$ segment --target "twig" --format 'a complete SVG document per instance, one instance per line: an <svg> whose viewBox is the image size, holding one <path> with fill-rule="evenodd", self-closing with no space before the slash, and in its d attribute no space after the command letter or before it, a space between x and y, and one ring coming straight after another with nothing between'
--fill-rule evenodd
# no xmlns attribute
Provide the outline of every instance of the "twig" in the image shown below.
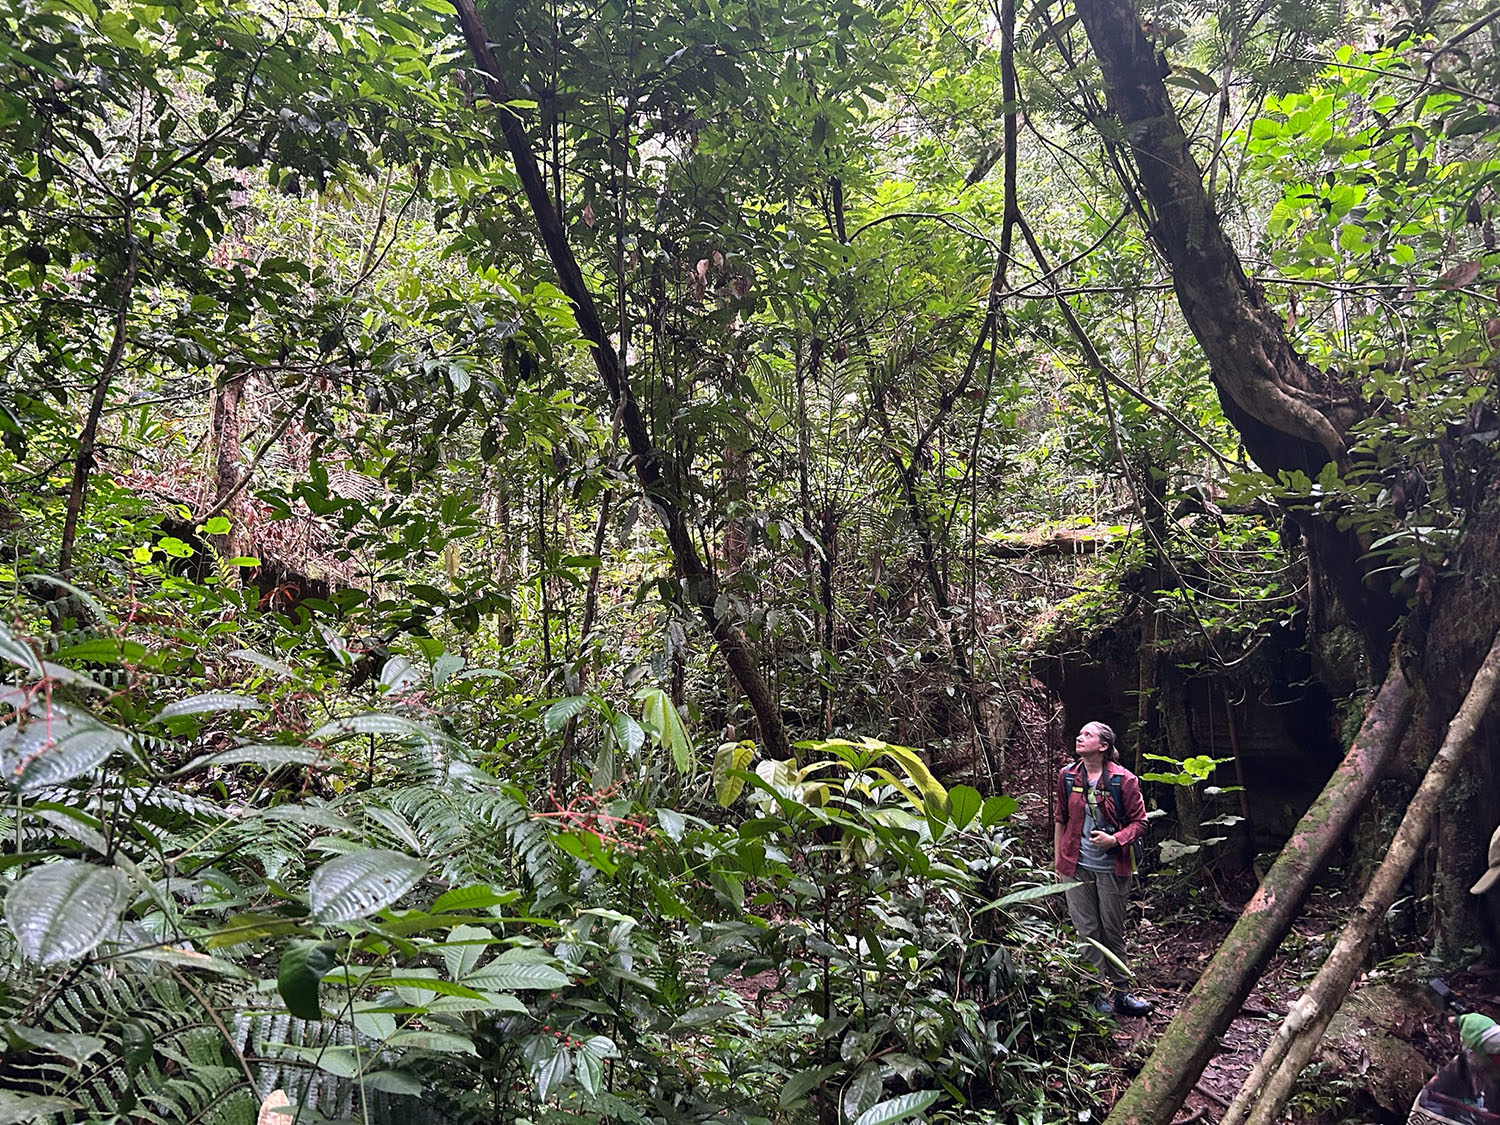
<svg viewBox="0 0 1500 1125"><path fill-rule="evenodd" d="M257 1088L255 1078L238 1044L232 1036L217 1011L183 973L172 968L171 976L190 993L203 1009L223 1036L226 1044L234 1055L240 1066L249 1087L253 1092Z"/></svg>
<svg viewBox="0 0 1500 1125"><path fill-rule="evenodd" d="M296 413L290 410L257 451L238 482L205 513L193 522L202 524L223 513L248 484L258 466L270 449L285 433L295 419Z"/></svg>

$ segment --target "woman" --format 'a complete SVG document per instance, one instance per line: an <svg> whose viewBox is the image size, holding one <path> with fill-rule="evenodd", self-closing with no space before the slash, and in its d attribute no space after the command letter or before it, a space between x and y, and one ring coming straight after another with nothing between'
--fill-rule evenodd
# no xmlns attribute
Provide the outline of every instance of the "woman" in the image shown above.
<svg viewBox="0 0 1500 1125"><path fill-rule="evenodd" d="M1141 1017L1152 1012L1153 1004L1131 993L1127 986L1131 974L1125 966L1124 924L1133 871L1130 845L1146 831L1146 813L1137 778L1118 763L1115 734L1108 725L1090 721L1079 733L1074 743L1079 760L1060 770L1054 797L1054 867L1059 876L1077 881L1064 892L1072 921L1081 938L1089 939L1083 954L1113 986L1113 997L1100 992L1093 1001L1096 1010Z"/></svg>

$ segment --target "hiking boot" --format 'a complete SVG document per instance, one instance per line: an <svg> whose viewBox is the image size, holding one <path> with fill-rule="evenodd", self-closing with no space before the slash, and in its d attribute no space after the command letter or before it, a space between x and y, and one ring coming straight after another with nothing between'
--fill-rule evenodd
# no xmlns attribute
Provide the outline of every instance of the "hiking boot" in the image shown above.
<svg viewBox="0 0 1500 1125"><path fill-rule="evenodd" d="M1113 1011L1120 1015L1131 1017L1143 1017L1150 1014L1154 1009L1154 1003L1137 996L1124 989L1117 989L1114 996L1113 1005Z"/></svg>
<svg viewBox="0 0 1500 1125"><path fill-rule="evenodd" d="M1116 1012L1116 1006L1105 992L1095 992L1091 998L1090 1003L1091 1008L1097 1013L1104 1016L1111 1016Z"/></svg>

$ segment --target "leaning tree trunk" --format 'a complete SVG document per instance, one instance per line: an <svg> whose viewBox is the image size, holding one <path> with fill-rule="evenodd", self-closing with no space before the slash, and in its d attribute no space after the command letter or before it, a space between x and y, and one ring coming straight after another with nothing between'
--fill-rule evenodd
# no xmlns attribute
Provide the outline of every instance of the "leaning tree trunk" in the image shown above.
<svg viewBox="0 0 1500 1125"><path fill-rule="evenodd" d="M1342 763L1297 827L1254 896L1162 1036L1147 1063L1108 1116L1105 1125L1156 1125L1170 1121L1215 1051L1217 1037L1226 1030L1290 926L1311 883L1345 835L1399 743L1410 714L1411 692L1398 665L1393 668L1368 710L1360 730Z"/></svg>
<svg viewBox="0 0 1500 1125"><path fill-rule="evenodd" d="M1148 233L1169 264L1179 305L1206 358L1227 419L1236 427L1255 462L1268 473L1299 470L1313 477L1328 463L1346 463L1343 434L1364 415L1365 404L1339 397L1331 379L1296 352L1279 316L1249 279L1215 212L1191 149L1192 139L1175 111L1163 80L1165 71L1129 0L1075 0L1076 10L1102 71L1113 121L1096 123L1129 146L1138 179L1127 186L1146 202ZM1254 975L1296 911L1310 878L1279 885L1270 875L1214 963L1241 962L1240 971L1210 969L1106 1124L1168 1121L1211 1054L1213 1037L1225 1028ZM1441 732L1458 707L1458 685L1469 682L1500 622L1500 590L1484 579L1500 546L1500 504L1492 487L1465 532L1465 543L1482 531L1483 545L1440 592L1429 645L1420 644L1429 607L1420 605L1407 634L1422 661L1416 665L1425 696L1420 722L1427 732ZM1378 581L1369 581L1358 535L1286 500L1307 539L1310 569L1328 579L1344 616L1363 636L1374 674L1387 680L1365 724L1392 705L1393 688L1402 697L1399 712L1406 714L1406 685L1400 675L1387 675L1390 639L1406 608ZM1466 832L1439 830L1439 888L1452 903L1460 879L1473 869L1488 827L1476 830L1471 815ZM1306 849L1296 836L1279 859L1317 867L1326 849ZM1278 921L1271 926L1251 918L1272 904ZM1493 461L1480 471L1486 482L1497 473ZM1355 811L1347 809L1331 844ZM1265 934L1247 945L1249 931ZM1385 727L1401 726L1387 715Z"/></svg>
<svg viewBox="0 0 1500 1125"><path fill-rule="evenodd" d="M1500 639L1496 637L1422 783L1409 804L1390 847L1336 943L1311 985L1289 1010L1280 1028L1222 1118L1221 1125L1273 1125L1289 1100L1298 1075L1309 1060L1362 964L1380 921L1385 917L1416 857L1444 792L1457 774L1500 679Z"/></svg>
<svg viewBox="0 0 1500 1125"><path fill-rule="evenodd" d="M1300 470L1315 479L1324 464L1345 460L1344 430L1363 416L1359 404L1335 408L1329 377L1301 356L1288 339L1282 318L1250 281L1215 212L1183 126L1168 95L1157 56L1129 0L1077 0L1077 11L1105 78L1111 114L1117 117L1135 160L1141 188L1151 212L1150 235L1171 267L1174 289L1186 321L1204 351L1226 418L1236 427L1255 462L1266 472ZM1330 577L1346 614L1364 636L1371 663L1379 676L1401 607L1385 590L1365 583L1358 536L1315 514L1301 511L1297 518L1322 571Z"/></svg>
<svg viewBox="0 0 1500 1125"><path fill-rule="evenodd" d="M463 37L483 77L514 166L532 210L538 234L557 273L562 290L574 306L575 319L619 417L639 483L660 520L688 602L696 607L753 709L767 751L772 757L788 758L793 754L780 711L758 666L748 638L738 625L717 607L719 586L712 568L700 557L683 499L671 487L670 474L663 471L662 452L655 447L618 355L606 332L540 170L522 119L512 106L513 96L473 0L451 0L459 18Z"/></svg>

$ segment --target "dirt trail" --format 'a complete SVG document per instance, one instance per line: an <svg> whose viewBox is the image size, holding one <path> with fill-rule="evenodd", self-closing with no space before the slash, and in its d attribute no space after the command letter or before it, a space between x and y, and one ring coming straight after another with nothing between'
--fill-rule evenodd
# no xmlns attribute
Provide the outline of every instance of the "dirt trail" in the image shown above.
<svg viewBox="0 0 1500 1125"><path fill-rule="evenodd" d="M1423 986L1421 964L1413 958L1365 974L1323 1043L1316 1074L1305 1078L1283 1121L1298 1125L1332 1125L1336 1122L1404 1122L1407 1107L1422 1081L1458 1049L1454 1028ZM1262 1053L1284 1013L1311 978L1338 934L1342 911L1321 892L1314 896L1227 1032L1174 1123L1215 1125ZM1131 951L1140 969L1141 993L1158 1003L1155 1013L1144 1019L1118 1019L1108 1059L1118 1067L1102 1102L1112 1105L1146 1057L1234 921L1239 903L1221 901L1210 910L1161 918L1149 898L1131 923ZM1448 975L1449 984L1472 1006L1500 1018L1496 975L1476 969Z"/></svg>

